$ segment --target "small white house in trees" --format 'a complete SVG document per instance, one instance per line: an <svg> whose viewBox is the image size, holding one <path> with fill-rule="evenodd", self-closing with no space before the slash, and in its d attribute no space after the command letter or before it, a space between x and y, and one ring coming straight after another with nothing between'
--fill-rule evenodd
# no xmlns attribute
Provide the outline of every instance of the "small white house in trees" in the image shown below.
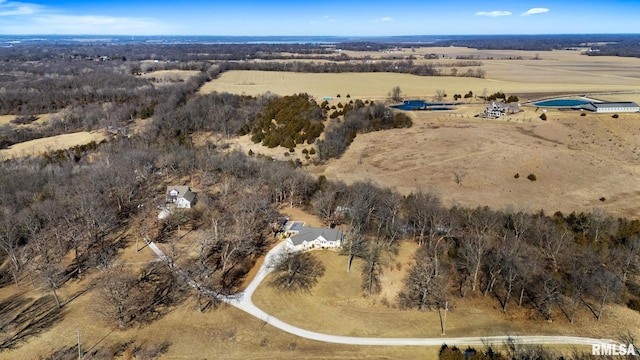
<svg viewBox="0 0 640 360"><path fill-rule="evenodd" d="M191 208L195 204L196 198L196 194L187 186L168 186L166 194L166 204L173 204L177 208Z"/></svg>
<svg viewBox="0 0 640 360"><path fill-rule="evenodd" d="M295 233L286 240L290 248L297 250L324 249L335 249L340 247L343 242L343 234L341 230L337 229L301 226L298 230L290 230L290 233Z"/></svg>

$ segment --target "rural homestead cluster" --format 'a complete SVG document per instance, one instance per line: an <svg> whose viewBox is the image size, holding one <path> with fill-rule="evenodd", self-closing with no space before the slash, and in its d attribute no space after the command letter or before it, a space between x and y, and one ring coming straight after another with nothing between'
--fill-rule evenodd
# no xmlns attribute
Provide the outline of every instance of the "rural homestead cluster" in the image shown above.
<svg viewBox="0 0 640 360"><path fill-rule="evenodd" d="M278 232L283 234L283 239L285 239L288 247L291 251L299 251L317 249L337 249L342 245L344 238L343 232L339 229L305 226L304 222L296 221L290 221L288 217L278 219L277 224ZM168 186L166 190L165 203L158 206L159 211L158 219L162 220L171 215L172 211L179 209L189 209L197 202L196 194L189 186L183 185L181 186L175 185L173 186ZM338 207L335 211L344 213L346 210L342 207Z"/></svg>

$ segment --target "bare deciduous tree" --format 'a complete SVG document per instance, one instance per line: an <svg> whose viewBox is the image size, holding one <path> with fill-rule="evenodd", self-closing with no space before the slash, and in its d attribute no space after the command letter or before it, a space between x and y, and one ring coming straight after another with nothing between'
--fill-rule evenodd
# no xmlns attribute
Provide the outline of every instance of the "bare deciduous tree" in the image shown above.
<svg viewBox="0 0 640 360"><path fill-rule="evenodd" d="M473 292L478 288L480 271L483 265L484 257L494 242L498 228L498 219L496 215L487 208L477 208L465 212L466 227L460 245L460 253L462 262L462 266L468 273L471 279L471 288Z"/></svg>
<svg viewBox="0 0 640 360"><path fill-rule="evenodd" d="M128 327L145 308L150 305L151 301L148 296L139 285L139 280L136 275L132 273L127 269L121 266L117 266L105 270L98 280L99 285L97 295L95 311L109 321L115 321L118 327L123 329Z"/></svg>
<svg viewBox="0 0 640 360"><path fill-rule="evenodd" d="M8 256L11 265L10 269L15 285L18 286L19 282L18 278L22 265L18 252L20 243L20 238L17 226L14 222L10 221L8 217L4 216L3 215L0 224L0 249Z"/></svg>
<svg viewBox="0 0 640 360"><path fill-rule="evenodd" d="M403 287L398 296L399 305L403 308L416 308L422 312L426 307L430 308L441 306L447 297L447 281L446 277L442 271L438 271L437 266L430 255L426 247L420 247L415 254L415 263L408 272L403 282Z"/></svg>
<svg viewBox="0 0 640 360"><path fill-rule="evenodd" d="M311 252L292 252L284 250L278 257L273 265L275 272L274 278L269 284L278 289L290 292L300 291L309 292L317 283L319 278L324 275L325 269L324 264L315 258Z"/></svg>
<svg viewBox="0 0 640 360"><path fill-rule="evenodd" d="M401 102L402 100L402 92L400 87L398 86L396 86L392 88L388 95L389 99L390 100L395 103Z"/></svg>

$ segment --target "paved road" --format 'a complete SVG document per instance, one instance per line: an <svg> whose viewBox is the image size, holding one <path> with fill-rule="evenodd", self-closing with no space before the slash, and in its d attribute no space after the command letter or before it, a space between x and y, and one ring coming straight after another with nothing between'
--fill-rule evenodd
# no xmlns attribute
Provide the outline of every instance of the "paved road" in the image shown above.
<svg viewBox="0 0 640 360"><path fill-rule="evenodd" d="M253 280L244 291L229 297L223 297L222 301L242 310L274 327L297 336L317 341L341 344L391 346L440 346L444 344L456 345L460 347L471 346L480 346L488 344L501 345L511 341L521 344L539 344L550 345L554 344L569 345L588 345L604 343L618 343L611 340L569 336L499 336L477 337L456 337L448 338L444 337L432 338L378 338L342 336L320 333L296 327L270 315L252 303L252 295L260 284L272 270L271 266L275 258L286 246L286 242L281 242L268 253L259 271ZM148 245L160 259L167 260L166 255L152 242Z"/></svg>

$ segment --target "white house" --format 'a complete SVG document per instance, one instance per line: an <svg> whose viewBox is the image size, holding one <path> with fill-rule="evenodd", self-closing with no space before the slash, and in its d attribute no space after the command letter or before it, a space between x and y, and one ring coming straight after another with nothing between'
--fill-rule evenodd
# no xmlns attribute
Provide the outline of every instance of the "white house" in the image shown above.
<svg viewBox="0 0 640 360"><path fill-rule="evenodd" d="M492 102L482 113L482 117L487 118L495 119L500 118L507 114L514 114L520 112L519 104L512 103L508 104Z"/></svg>
<svg viewBox="0 0 640 360"><path fill-rule="evenodd" d="M192 192L188 186L168 186L166 194L166 203L173 204L177 208L191 208L191 206L195 204L196 194Z"/></svg>
<svg viewBox="0 0 640 360"><path fill-rule="evenodd" d="M288 238L287 242L290 248L297 250L305 250L317 248L322 249L332 249L339 248L343 242L343 234L341 230L328 228L319 228L302 226L296 234Z"/></svg>

